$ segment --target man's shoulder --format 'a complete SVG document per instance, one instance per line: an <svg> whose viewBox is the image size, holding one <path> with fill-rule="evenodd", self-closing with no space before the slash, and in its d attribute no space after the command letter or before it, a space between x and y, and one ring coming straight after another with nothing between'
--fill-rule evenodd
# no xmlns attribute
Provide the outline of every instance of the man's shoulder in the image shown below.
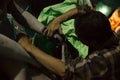
<svg viewBox="0 0 120 80"><path fill-rule="evenodd" d="M95 53L101 56L101 55L105 57L109 57L107 55L111 56L114 55L118 54L120 51L120 41L118 41L117 44L111 45L109 48L97 51Z"/></svg>
<svg viewBox="0 0 120 80"><path fill-rule="evenodd" d="M120 70L119 60L120 62L120 46L118 46L120 45L116 46L113 48L109 49L105 49L98 51L96 51L94 52L85 59L81 59L80 61L80 58L78 62L74 61L76 65L72 66L72 68L71 68L73 73L75 77L79 77L80 80L80 78L84 80L87 78L83 75L89 75L90 80L93 78L95 78L97 75L97 78L102 78L106 80L109 80L112 76L117 76L117 79L118 78L120 77L116 75L118 75L120 73L119 69ZM103 77L105 76L108 75L112 75L108 77ZM112 74L112 72L114 72L115 70L115 73ZM79 75L81 76L76 76Z"/></svg>
<svg viewBox="0 0 120 80"><path fill-rule="evenodd" d="M118 44L119 45L111 46L111 48L100 50L98 50L89 55L88 56L86 59L77 58L70 62L72 64L69 64L69 72L75 73L75 75L74 73L75 77L79 77L82 76L81 80L82 78L83 80L85 79L84 75L90 75L90 80L91 80L91 77L96 77L96 76L100 78L104 78L102 77L107 75L116 76L116 74L117 74L120 73L120 63L119 65L120 58L120 45ZM111 74L113 70L116 71L118 72L116 73L116 72L113 74ZM110 76L105 79L109 80L108 78L110 77ZM79 74L81 76L78 76ZM117 76L118 77L119 79L119 76ZM76 75L77 73L78 75Z"/></svg>

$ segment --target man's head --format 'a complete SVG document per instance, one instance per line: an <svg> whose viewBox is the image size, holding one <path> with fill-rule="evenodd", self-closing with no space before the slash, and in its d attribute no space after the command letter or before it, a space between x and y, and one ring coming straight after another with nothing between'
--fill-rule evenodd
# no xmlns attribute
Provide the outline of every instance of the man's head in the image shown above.
<svg viewBox="0 0 120 80"><path fill-rule="evenodd" d="M109 20L111 24L111 29L117 33L118 31L119 30L120 30L119 26L120 28L120 7L116 9L110 17Z"/></svg>
<svg viewBox="0 0 120 80"><path fill-rule="evenodd" d="M81 6L81 7L77 16L75 20L75 30L76 34L81 41L89 46L93 47L94 45L96 46L103 43L104 45L103 41L104 42L108 40L113 36L113 32L112 32L108 18L103 14L99 12L91 10L92 9L85 7L87 6Z"/></svg>

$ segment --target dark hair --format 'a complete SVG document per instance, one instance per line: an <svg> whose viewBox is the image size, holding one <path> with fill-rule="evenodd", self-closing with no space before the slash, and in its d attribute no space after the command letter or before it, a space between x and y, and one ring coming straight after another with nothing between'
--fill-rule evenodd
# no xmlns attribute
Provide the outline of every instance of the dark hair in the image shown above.
<svg viewBox="0 0 120 80"><path fill-rule="evenodd" d="M83 43L87 41L95 41L99 43L101 43L109 39L110 39L110 38L113 34L113 32L112 32L108 18L103 14L97 11L92 10L89 8L88 7L90 6L79 6L81 7L77 9L80 9L78 15L77 13L77 17L75 19L75 30L76 34L80 40L83 40Z"/></svg>

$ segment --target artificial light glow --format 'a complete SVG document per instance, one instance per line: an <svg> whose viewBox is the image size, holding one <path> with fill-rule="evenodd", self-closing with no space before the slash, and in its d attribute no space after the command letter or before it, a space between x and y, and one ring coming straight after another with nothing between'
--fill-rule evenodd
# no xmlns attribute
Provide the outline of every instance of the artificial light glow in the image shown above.
<svg viewBox="0 0 120 80"><path fill-rule="evenodd" d="M108 11L107 8L103 7L105 8L101 8L100 11L101 12L104 14L107 14Z"/></svg>
<svg viewBox="0 0 120 80"><path fill-rule="evenodd" d="M101 12L102 13L107 16L109 16L109 14L111 10L112 9L108 6L103 4L104 3L99 3L96 8L96 10Z"/></svg>

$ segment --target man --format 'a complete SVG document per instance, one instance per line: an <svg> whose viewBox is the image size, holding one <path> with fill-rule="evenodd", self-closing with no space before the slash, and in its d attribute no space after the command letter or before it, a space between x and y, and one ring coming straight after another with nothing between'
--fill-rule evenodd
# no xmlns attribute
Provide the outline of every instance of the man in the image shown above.
<svg viewBox="0 0 120 80"><path fill-rule="evenodd" d="M1 56L0 61L1 64L0 65L1 70L0 77L3 77L4 74L4 78L8 76L9 78L9 80L11 79L12 80L21 80L22 77L22 80L25 80L26 78L26 73L25 75L26 70L25 72L27 66L29 66L26 64L31 64L32 66L36 66L35 67L40 69L41 68L38 62L36 62L36 60L25 51L15 40L16 40L16 36L13 25L12 26L7 18L8 9L8 5L10 5L11 8L9 12L11 12L11 13L15 19L16 21L17 19L18 23L24 27L30 28L34 30L35 32L37 29L37 32L41 33L44 28L44 26L40 23L39 22L36 18L27 11L25 11L13 0L0 0L0 58ZM29 77L31 77L30 75Z"/></svg>
<svg viewBox="0 0 120 80"><path fill-rule="evenodd" d="M61 31L65 36L69 43L78 51L78 55L84 58L87 56L88 52L88 46L84 45L76 36L74 28L74 19L69 19L71 20L63 21L65 22L60 25L62 26L58 28L56 25L56 27L54 26L56 23L54 25L54 22L52 27L52 24L50 29L50 26L48 26L51 22L51 21L55 19L59 16L63 14L69 10L77 7L78 6L82 5L86 5L86 4L92 7L91 1L89 0L64 0L64 2L57 4L46 7L43 9L38 17L38 20L45 25L47 25L47 29L45 30L47 33L47 30L49 35L46 36L51 36L54 31L55 28L56 32L59 31L59 32ZM67 14L66 16L68 16ZM80 48L82 49L79 49Z"/></svg>
<svg viewBox="0 0 120 80"><path fill-rule="evenodd" d="M23 36L18 42L29 52L35 57L37 61L38 61L47 68L52 71L58 75L62 77L64 77L65 80L119 80L120 78L119 76L120 70L119 60L120 54L119 55L120 49L119 42L117 38L114 35L110 27L110 25L109 21L106 17L106 16L99 12L91 10L90 7L86 6L82 6L78 8L78 14L76 15L75 22L75 31L78 38L85 44L89 46L89 54L86 59L82 59L79 57L73 60L72 59L70 63L64 63L60 60L53 57L40 50L33 45L32 46L30 38ZM69 18L71 17L70 15Z"/></svg>
<svg viewBox="0 0 120 80"><path fill-rule="evenodd" d="M100 11L101 12L109 18L111 19L109 19L110 21L112 30L116 32L114 28L118 27L116 26L119 25L120 20L119 19L119 8L120 4L119 6L120 1L118 0L112 1L114 0L108 0L110 1L104 0L91 0L92 5L94 10ZM54 32L55 31L59 29L60 29L60 25L56 25L62 22L63 20L67 20L64 18L67 18L70 14L72 12L71 16L73 13L76 14L76 11L73 9L70 13L66 15L64 13L64 16L60 17L62 18L57 17L58 19L55 18L48 26L46 30L45 29L45 34L46 32L47 36L51 36ZM114 22L114 26L113 24Z"/></svg>
<svg viewBox="0 0 120 80"><path fill-rule="evenodd" d="M72 8L74 8L80 5L84 5L86 4L90 6L95 10L99 11L103 13L107 16L110 15L113 9L118 7L119 2L120 1L116 0L116 3L114 0L114 2L110 0L109 1L99 0L74 0L68 1L70 0L65 0L64 2L56 5L49 6L43 9L43 10L38 18L38 20L44 24L45 25L47 24L48 25L46 30L44 31L47 36L52 36L52 34L56 31L62 31L63 33L66 37L68 41L72 44L74 48L76 48L79 54L79 56L83 57L84 59L88 54L88 46L85 45L81 43L77 37L76 36L74 30L74 19L69 19L71 20L63 21L65 22L59 25L58 24L66 18L68 18L66 17L73 14L74 13L75 15L76 11ZM73 9L73 11L72 11L68 14L66 15L64 14L64 17L56 19L57 17L58 16L64 13L69 10L69 9ZM113 6L111 6L111 3L113 3ZM78 45L79 44L81 45ZM82 49L79 49L80 48Z"/></svg>
<svg viewBox="0 0 120 80"><path fill-rule="evenodd" d="M113 13L110 17L109 20L111 24L111 29L117 33L119 31L120 21L120 8L116 8L118 9L115 9Z"/></svg>

